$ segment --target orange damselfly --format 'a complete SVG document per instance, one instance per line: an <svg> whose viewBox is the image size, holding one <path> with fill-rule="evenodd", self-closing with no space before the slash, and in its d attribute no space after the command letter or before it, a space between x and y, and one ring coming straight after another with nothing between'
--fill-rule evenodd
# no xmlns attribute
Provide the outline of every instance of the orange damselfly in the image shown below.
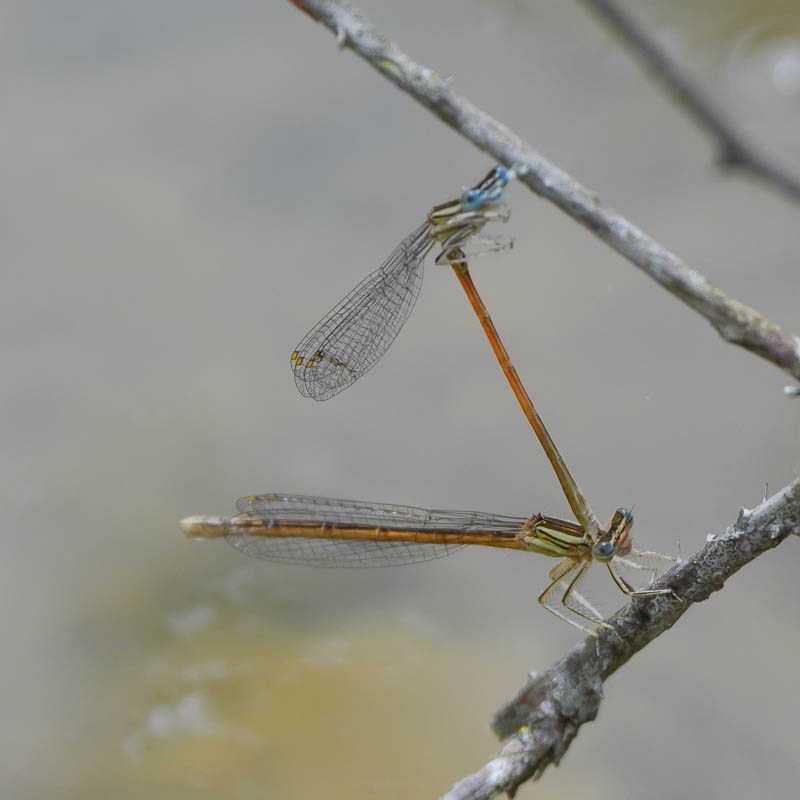
<svg viewBox="0 0 800 800"><path fill-rule="evenodd" d="M311 330L291 356L297 387L307 396L320 400L334 396L366 372L387 350L410 313L421 285L422 260L438 240L443 246L437 263L450 262L481 324L507 380L552 465L577 523L536 513L526 518L462 511L429 510L408 506L276 493L241 498L236 504L240 514L230 517L189 516L180 523L187 535L197 539L224 539L247 555L279 562L317 566L386 566L424 561L446 555L463 546L474 545L521 550L563 559L548 573L548 585L538 597L541 606L575 627L593 634L584 624L604 625L601 614L577 589L594 560L605 565L616 586L627 596L646 596L670 593L669 589L637 588L621 571L641 571L651 578L672 559L661 554L634 550L630 532L634 520L630 511L619 507L606 528L602 528L525 390L470 275L462 245L492 219L507 221L509 214L501 202L502 190L512 176L525 170L497 167L459 198L432 208L425 223L400 244L383 265L369 276Z"/></svg>
<svg viewBox="0 0 800 800"><path fill-rule="evenodd" d="M593 541L579 524L539 514L525 518L466 511L429 510L410 506L276 493L241 498L236 505L240 513L234 517L192 516L181 521L185 534L196 539L223 539L246 555L283 563L330 567L376 567L415 563L445 556L464 546L473 545L527 551L563 559L549 573L549 583L537 599L542 606L566 622L592 634L585 622L602 625L602 615L578 591L577 587L594 560L605 565L615 584L628 596L661 594L670 590L652 589L637 590L622 573L622 568L643 571L654 577L661 554L634 551L630 531L633 521L631 512L621 507L614 514L608 527ZM583 624L566 614L574 614Z"/></svg>

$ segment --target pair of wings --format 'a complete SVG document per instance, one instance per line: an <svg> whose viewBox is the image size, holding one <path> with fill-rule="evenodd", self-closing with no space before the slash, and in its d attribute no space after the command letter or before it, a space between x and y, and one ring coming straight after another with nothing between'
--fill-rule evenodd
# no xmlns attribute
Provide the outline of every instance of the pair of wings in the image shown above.
<svg viewBox="0 0 800 800"><path fill-rule="evenodd" d="M424 259L436 242L430 235L431 225L426 221L405 238L379 267L362 281L331 310L299 343L292 355L291 362L297 387L304 396L317 400L326 400L348 387L372 367L389 348L408 318L418 298L422 283Z"/></svg>
<svg viewBox="0 0 800 800"><path fill-rule="evenodd" d="M520 532L526 522L525 518L466 511L430 510L411 506L300 495L271 493L239 499L236 505L241 513L261 521L263 529L255 534L231 525L225 538L230 544L249 556L285 563L329 567L374 567L415 563L445 556L464 546L459 544L423 544L412 542L346 539L286 537L270 535L270 527L303 523L303 527L313 527L313 523L332 525L362 526L368 529L469 532L473 531Z"/></svg>
<svg viewBox="0 0 800 800"><path fill-rule="evenodd" d="M365 278L311 329L297 346L291 356L291 363L297 388L304 396L320 401L329 399L349 386L375 365L390 347L407 320L418 298L423 279L424 259L438 241L430 224L427 220L405 238L379 267ZM497 237L473 235L476 218L481 223L493 219L504 221L508 219L508 210L504 207L473 214L470 224L460 231L456 225L453 231L463 239L477 242L477 247L466 252L460 246L447 250L449 260L457 254L462 258L503 249L510 245Z"/></svg>

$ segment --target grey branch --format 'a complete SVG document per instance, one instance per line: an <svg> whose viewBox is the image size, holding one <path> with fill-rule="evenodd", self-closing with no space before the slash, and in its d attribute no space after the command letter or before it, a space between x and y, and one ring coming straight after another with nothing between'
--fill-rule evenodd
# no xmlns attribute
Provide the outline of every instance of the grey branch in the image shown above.
<svg viewBox="0 0 800 800"><path fill-rule="evenodd" d="M788 535L800 533L800 478L752 510L741 510L735 523L709 541L700 551L674 567L657 582L656 587L669 587L675 595L636 598L607 621L614 630L602 629L597 638L588 637L544 672L531 677L517 695L494 714L492 729L501 738L513 737L499 755L480 770L456 783L441 800L483 800L504 792L512 796L523 782L537 778L549 764L558 764L582 725L596 717L601 700L604 681L651 641L670 628L692 604L705 600L714 592L722 588L726 580L756 557L780 544Z"/></svg>
<svg viewBox="0 0 800 800"><path fill-rule="evenodd" d="M512 737L499 755L480 770L456 784L443 796L449 800L478 800L506 792L512 797L521 783L539 776L549 764L558 764L582 724L595 718L601 701L603 682L653 639L672 626L692 604L706 599L740 568L800 529L800 478L753 510L740 512L738 520L696 554L670 570L655 586L670 588L674 594L636 598L608 621L614 630L600 630L598 638L588 638L543 673L531 678L512 700L496 713L492 727L501 738ZM714 287L708 280L619 214L600 203L596 195L532 149L520 137L455 92L449 82L430 69L416 63L368 23L361 14L339 0L291 0L296 5L333 31L340 46L349 46L388 79L494 158L507 165L525 164L529 171L521 180L586 227L705 318L715 327L723 338L765 358L800 380L800 339Z"/></svg>
<svg viewBox="0 0 800 800"><path fill-rule="evenodd" d="M388 79L480 148L505 165L525 165L529 171L519 179L541 196L549 200L621 254L658 283L708 320L726 342L739 345L781 368L800 381L800 336L766 319L763 315L726 294L627 219L600 201L596 194L539 154L518 135L454 91L450 82L432 70L415 62L384 36L356 10L340 0L291 0L299 7L333 31L341 47L350 47Z"/></svg>
<svg viewBox="0 0 800 800"><path fill-rule="evenodd" d="M717 140L720 149L718 159L720 166L742 169L780 189L793 200L800 201L800 176L793 174L787 166L761 152L748 140L678 64L674 62L653 37L613 0L584 0L620 37L653 77L659 80L681 107L704 129Z"/></svg>

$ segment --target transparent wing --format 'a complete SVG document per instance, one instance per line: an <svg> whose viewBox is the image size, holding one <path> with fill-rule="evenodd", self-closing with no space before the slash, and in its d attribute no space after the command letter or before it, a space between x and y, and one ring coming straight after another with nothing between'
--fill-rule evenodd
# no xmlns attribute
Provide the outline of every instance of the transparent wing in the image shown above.
<svg viewBox="0 0 800 800"><path fill-rule="evenodd" d="M401 242L381 266L362 281L336 306L306 334L290 357L296 384L302 395L318 400L326 400L348 387L372 367L385 353L405 323L418 297L423 277L423 260L435 243L430 236L430 225L426 221Z"/></svg>
<svg viewBox="0 0 800 800"><path fill-rule="evenodd" d="M423 562L446 556L464 545L438 545L401 542L383 542L364 540L348 540L276 537L265 538L243 534L232 533L226 536L226 541L246 555L286 564L321 567L376 567L393 566Z"/></svg>
<svg viewBox="0 0 800 800"><path fill-rule="evenodd" d="M230 544L249 556L286 563L330 567L365 567L388 566L420 562L445 556L464 546L459 544L430 544L372 539L356 539L314 538L313 530L334 525L364 528L365 537L377 529L384 531L430 531L453 532L486 531L515 533L521 531L525 518L502 516L477 512L428 510L409 506L298 495L265 494L241 499L236 503L239 511L262 522L262 530L252 533L232 528L225 538ZM292 529L298 533L292 536L270 535L270 528Z"/></svg>

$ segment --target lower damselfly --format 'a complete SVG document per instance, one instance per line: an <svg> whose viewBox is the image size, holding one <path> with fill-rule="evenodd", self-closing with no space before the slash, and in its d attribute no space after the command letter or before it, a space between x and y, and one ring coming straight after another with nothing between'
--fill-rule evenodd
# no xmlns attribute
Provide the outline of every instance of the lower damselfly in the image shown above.
<svg viewBox="0 0 800 800"><path fill-rule="evenodd" d="M593 541L577 523L538 514L525 518L466 511L428 510L409 506L276 493L241 498L236 505L240 513L234 517L193 516L180 522L188 537L202 540L222 538L248 556L289 564L325 567L377 567L416 563L442 557L468 545L525 551L563 559L548 573L548 583L537 599L550 612L585 632L594 633L585 623L604 626L601 614L577 589L593 561L604 564L617 587L629 597L669 593L667 589L637 589L622 572L641 571L650 579L671 559L660 554L634 551L630 530L633 523L632 513L622 507L615 512L608 527Z"/></svg>

